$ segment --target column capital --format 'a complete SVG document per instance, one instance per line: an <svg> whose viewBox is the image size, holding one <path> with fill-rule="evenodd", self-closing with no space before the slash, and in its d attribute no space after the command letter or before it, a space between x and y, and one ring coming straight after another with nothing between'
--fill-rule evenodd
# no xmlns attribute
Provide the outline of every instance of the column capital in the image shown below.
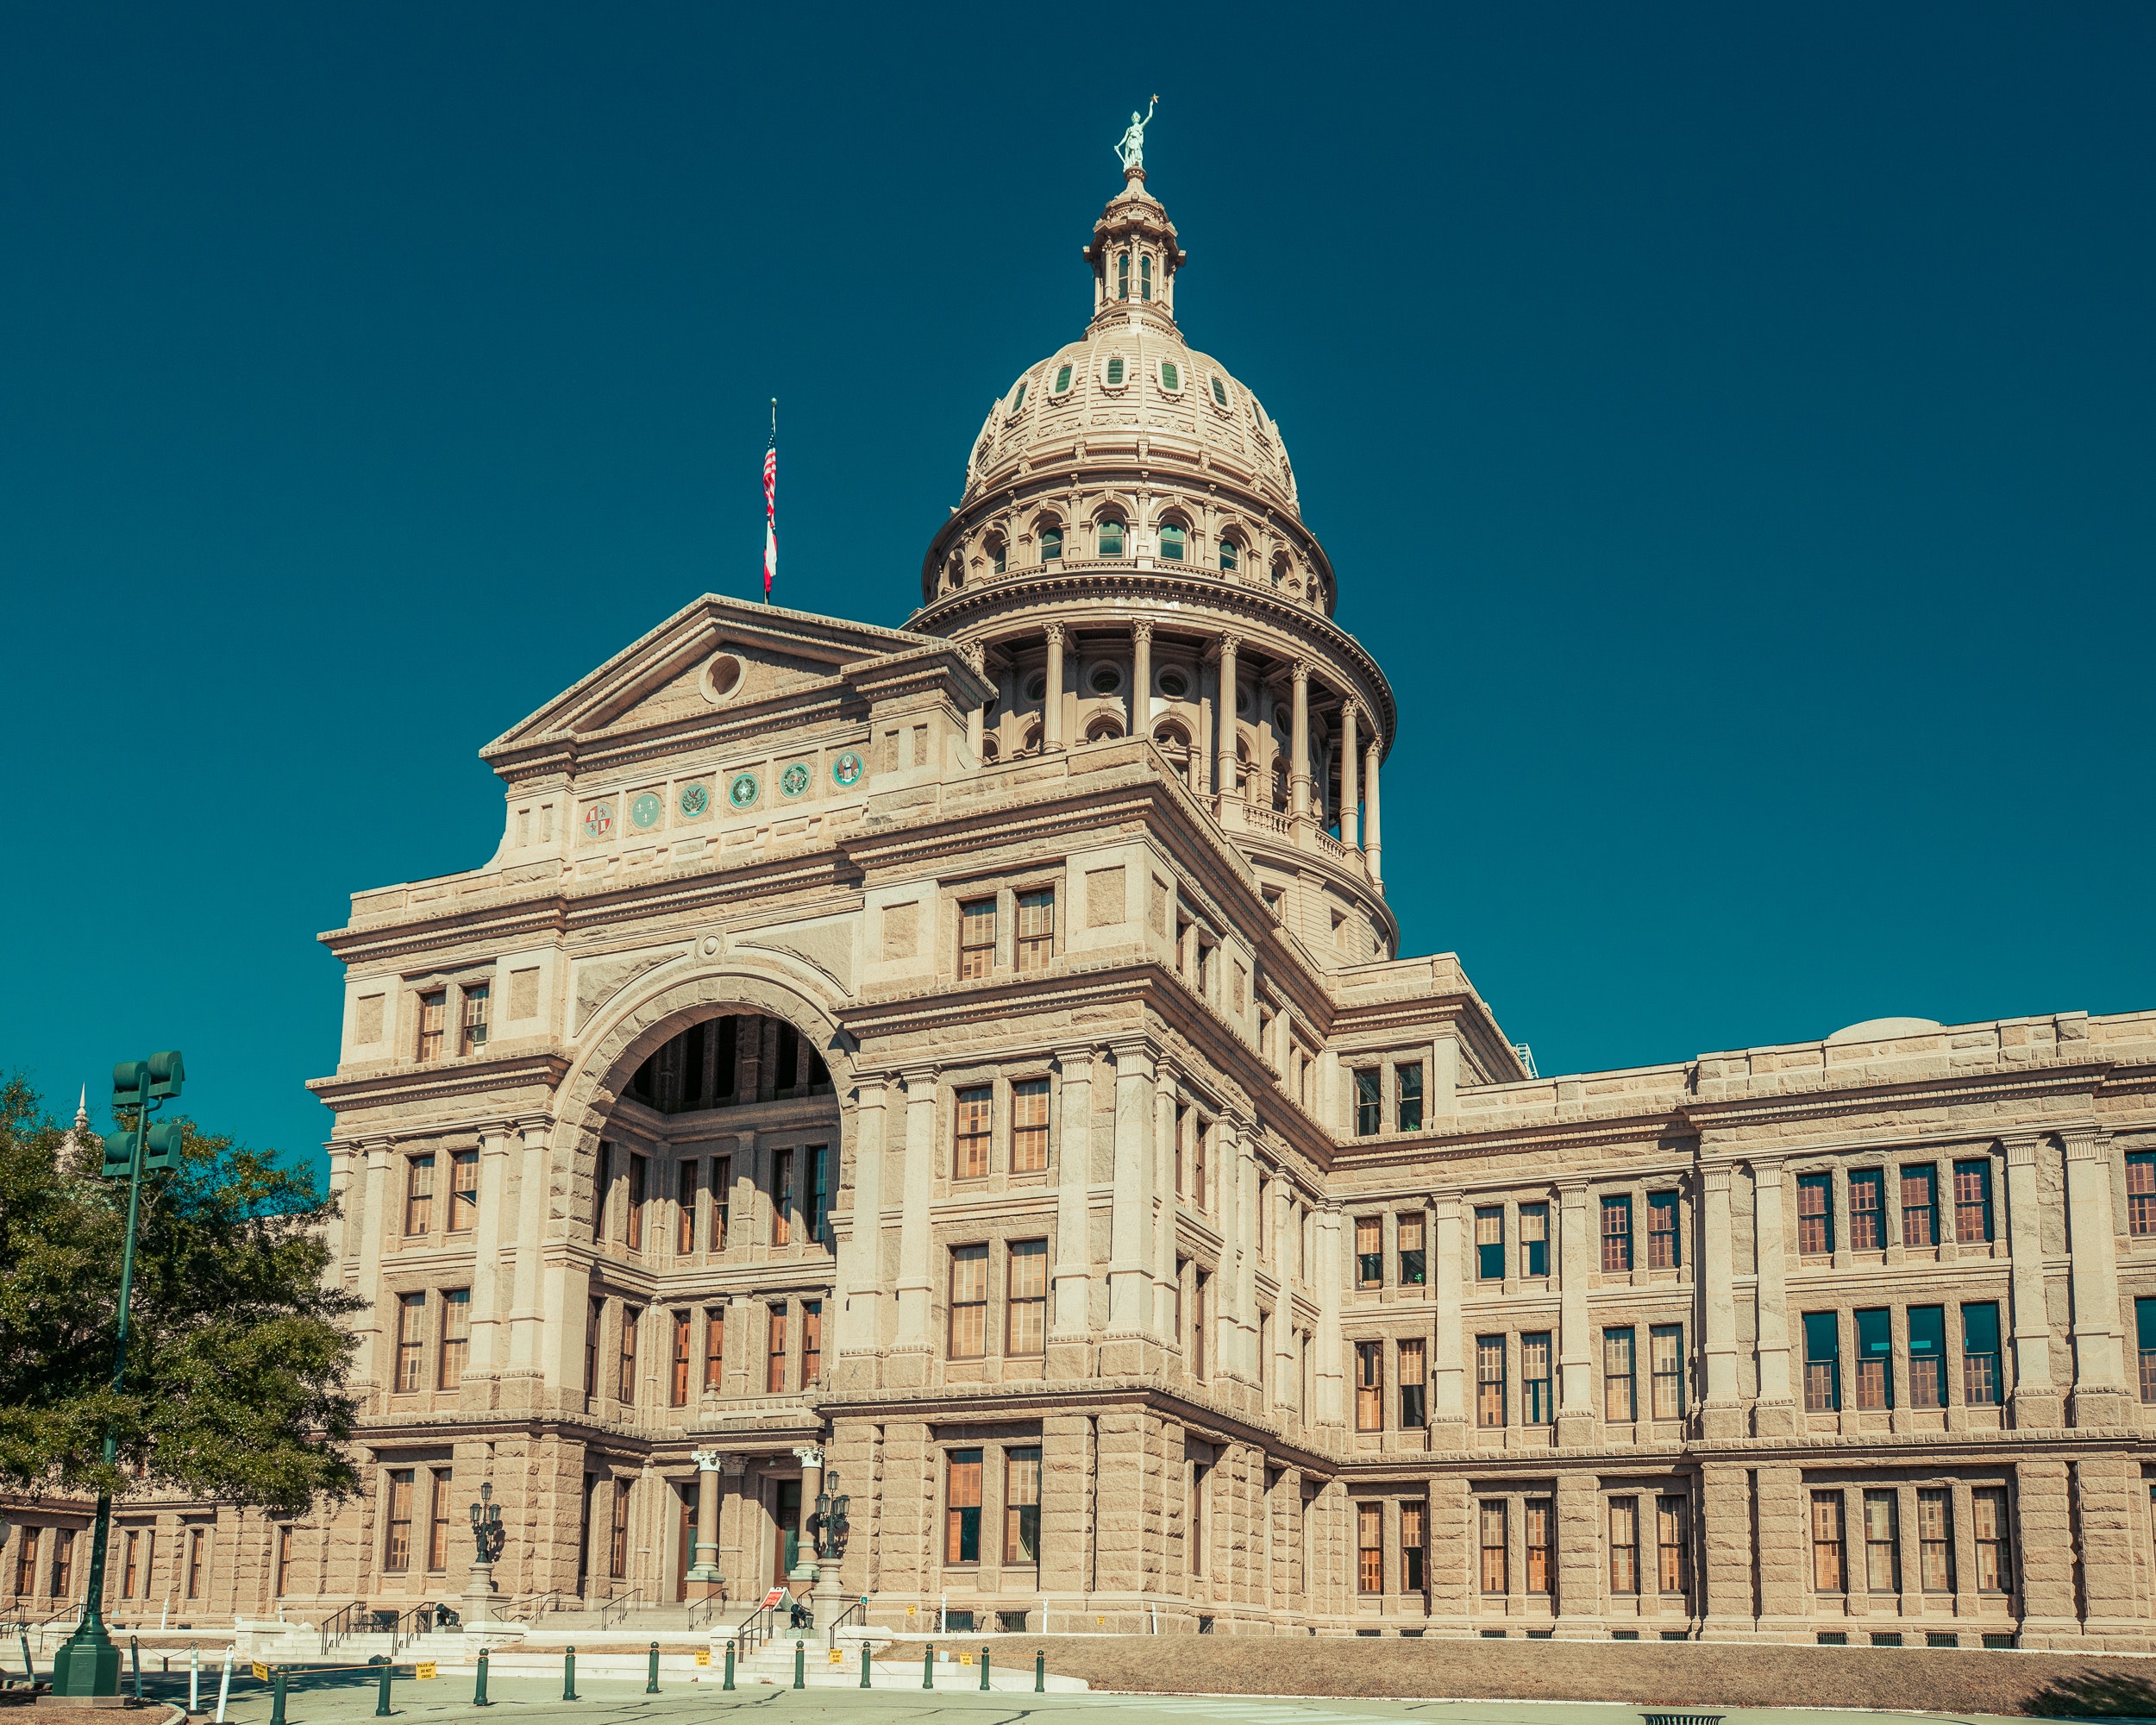
<svg viewBox="0 0 2156 1725"><path fill-rule="evenodd" d="M1361 702L1352 694L1343 697L1340 708L1341 721L1344 725L1350 728L1355 727L1363 715Z"/></svg>
<svg viewBox="0 0 2156 1725"><path fill-rule="evenodd" d="M881 1106L888 1088L894 1081L894 1075L881 1071L863 1071L856 1069L854 1076L856 1094L862 1105L868 1105L872 1095L875 1105Z"/></svg>
<svg viewBox="0 0 2156 1725"><path fill-rule="evenodd" d="M2093 1125L2060 1128L2059 1133L2068 1161L2100 1159L2108 1157L2110 1146L2110 1133Z"/></svg>
<svg viewBox="0 0 2156 1725"><path fill-rule="evenodd" d="M824 1450L818 1446L797 1446L792 1452L805 1471L821 1471L824 1464Z"/></svg>
<svg viewBox="0 0 2156 1725"><path fill-rule="evenodd" d="M924 1088L932 1090L940 1076L940 1065L931 1063L918 1065L905 1066L897 1070L897 1075L906 1089L909 1101L913 1101L915 1091Z"/></svg>
<svg viewBox="0 0 2156 1725"><path fill-rule="evenodd" d="M1299 687L1307 687L1310 678L1313 668L1307 660L1298 659L1292 663L1291 678L1294 684Z"/></svg>
<svg viewBox="0 0 2156 1725"><path fill-rule="evenodd" d="M1232 655L1238 654L1244 643L1244 637L1239 633L1232 630L1223 631L1217 637L1215 644L1218 650Z"/></svg>
<svg viewBox="0 0 2156 1725"><path fill-rule="evenodd" d="M1148 619L1138 619L1131 624L1131 632L1134 642L1150 643L1153 637L1155 628L1153 622Z"/></svg>
<svg viewBox="0 0 2156 1725"><path fill-rule="evenodd" d="M1115 1038L1108 1044L1108 1051L1119 1071L1126 1065L1144 1065L1147 1070L1147 1076L1150 1076L1154 1062L1150 1044L1143 1036Z"/></svg>
<svg viewBox="0 0 2156 1725"><path fill-rule="evenodd" d="M1057 1048L1053 1051L1054 1057L1068 1080L1081 1076L1090 1076L1090 1068L1095 1058L1095 1052L1091 1044Z"/></svg>
<svg viewBox="0 0 2156 1725"><path fill-rule="evenodd" d="M1702 1192L1707 1195L1727 1194L1731 1190L1733 1167L1728 1164L1715 1164L1702 1168Z"/></svg>
<svg viewBox="0 0 2156 1725"><path fill-rule="evenodd" d="M2009 1168L2033 1166L2043 1134L2033 1132L2002 1134L2000 1140L2005 1150Z"/></svg>
<svg viewBox="0 0 2156 1725"><path fill-rule="evenodd" d="M691 1459L695 1463L700 1472L712 1472L720 1471L724 1461L728 1458L724 1452L716 1450L698 1450L692 1452Z"/></svg>
<svg viewBox="0 0 2156 1725"><path fill-rule="evenodd" d="M1060 646L1064 643L1066 637L1065 626L1060 623L1052 621L1043 624L1043 634L1050 645Z"/></svg>

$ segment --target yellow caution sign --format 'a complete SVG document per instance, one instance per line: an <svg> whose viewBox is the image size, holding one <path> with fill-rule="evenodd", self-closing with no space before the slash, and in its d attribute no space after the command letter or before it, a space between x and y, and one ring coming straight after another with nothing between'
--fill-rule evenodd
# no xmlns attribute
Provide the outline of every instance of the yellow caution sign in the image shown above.
<svg viewBox="0 0 2156 1725"><path fill-rule="evenodd" d="M252 1674L257 1681L268 1682L270 1676L269 1669L265 1663L256 1662L251 1665Z"/></svg>
<svg viewBox="0 0 2156 1725"><path fill-rule="evenodd" d="M918 1606L909 1604L906 1609L906 1615L910 1619L916 1617L918 1614Z"/></svg>
<svg viewBox="0 0 2156 1725"><path fill-rule="evenodd" d="M1106 1619L1104 1615L1096 1615L1096 1623L1097 1627L1105 1627Z"/></svg>
<svg viewBox="0 0 2156 1725"><path fill-rule="evenodd" d="M843 1649L833 1647L828 1653L828 1663L834 1667L844 1665L845 1654Z"/></svg>
<svg viewBox="0 0 2156 1725"><path fill-rule="evenodd" d="M711 1656L709 1647L697 1649L694 1654L694 1665L699 1667L709 1667L711 1663Z"/></svg>
<svg viewBox="0 0 2156 1725"><path fill-rule="evenodd" d="M963 1666L971 1666L974 1663L974 1655L968 1652L962 1652L959 1655L959 1664Z"/></svg>
<svg viewBox="0 0 2156 1725"><path fill-rule="evenodd" d="M415 1677L419 1679L436 1679L438 1675L436 1661L421 1661L415 1664Z"/></svg>

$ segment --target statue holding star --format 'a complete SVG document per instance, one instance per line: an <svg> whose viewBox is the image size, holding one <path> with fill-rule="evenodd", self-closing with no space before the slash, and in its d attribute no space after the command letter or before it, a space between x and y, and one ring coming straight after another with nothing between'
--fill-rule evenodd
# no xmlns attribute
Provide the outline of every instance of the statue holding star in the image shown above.
<svg viewBox="0 0 2156 1725"><path fill-rule="evenodd" d="M1150 97L1147 112L1143 118L1133 110L1130 124L1119 141L1113 148L1126 172L1132 169L1143 170L1144 135L1156 109L1158 98L1156 93Z"/></svg>

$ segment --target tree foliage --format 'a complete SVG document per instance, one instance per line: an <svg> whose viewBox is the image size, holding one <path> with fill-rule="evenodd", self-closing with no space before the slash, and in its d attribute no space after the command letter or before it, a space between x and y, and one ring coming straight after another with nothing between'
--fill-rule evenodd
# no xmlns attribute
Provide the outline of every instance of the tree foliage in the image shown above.
<svg viewBox="0 0 2156 1725"><path fill-rule="evenodd" d="M110 1391L128 1183L101 1177L102 1148L92 1133L75 1134L45 1113L36 1093L18 1076L0 1088L0 1486L27 1491L171 1492L291 1514L352 1490L357 1478L346 1450L356 1410L344 1387L354 1343L339 1320L364 1303L323 1281L330 1260L324 1227L335 1208L310 1176L189 1125L179 1167L143 1176L125 1389ZM102 1460L107 1427L117 1433L117 1463Z"/></svg>

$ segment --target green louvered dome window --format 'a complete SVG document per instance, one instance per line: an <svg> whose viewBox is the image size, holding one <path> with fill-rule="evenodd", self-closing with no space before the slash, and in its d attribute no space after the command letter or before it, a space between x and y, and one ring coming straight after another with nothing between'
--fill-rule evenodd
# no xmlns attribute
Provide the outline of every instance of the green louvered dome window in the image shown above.
<svg viewBox="0 0 2156 1725"><path fill-rule="evenodd" d="M1233 540L1223 539L1219 544L1219 568L1225 572L1234 572L1238 567L1238 547Z"/></svg>
<svg viewBox="0 0 2156 1725"><path fill-rule="evenodd" d="M1098 524L1098 552L1103 557L1121 557L1124 554L1124 525L1119 520L1109 519Z"/></svg>
<svg viewBox="0 0 2156 1725"><path fill-rule="evenodd" d="M1162 388L1175 392L1180 389L1179 368L1174 361L1163 361L1160 369Z"/></svg>
<svg viewBox="0 0 2156 1725"><path fill-rule="evenodd" d="M1121 386L1125 380L1125 360L1119 355L1108 359L1106 371L1106 383L1111 386Z"/></svg>
<svg viewBox="0 0 2156 1725"><path fill-rule="evenodd" d="M1225 407L1228 405L1226 394L1223 383L1218 376L1211 378L1211 389L1213 398L1217 405Z"/></svg>
<svg viewBox="0 0 2156 1725"><path fill-rule="evenodd" d="M1161 527L1159 537L1161 556L1163 560L1180 561L1185 560L1186 537L1184 530L1181 526L1170 524Z"/></svg>
<svg viewBox="0 0 2156 1725"><path fill-rule="evenodd" d="M1064 393L1069 389L1073 369L1069 364L1064 364L1058 368L1053 393L1060 394Z"/></svg>
<svg viewBox="0 0 2156 1725"><path fill-rule="evenodd" d="M1050 527L1043 530L1040 536L1042 560L1045 561L1060 561L1062 552L1062 535L1060 528Z"/></svg>

